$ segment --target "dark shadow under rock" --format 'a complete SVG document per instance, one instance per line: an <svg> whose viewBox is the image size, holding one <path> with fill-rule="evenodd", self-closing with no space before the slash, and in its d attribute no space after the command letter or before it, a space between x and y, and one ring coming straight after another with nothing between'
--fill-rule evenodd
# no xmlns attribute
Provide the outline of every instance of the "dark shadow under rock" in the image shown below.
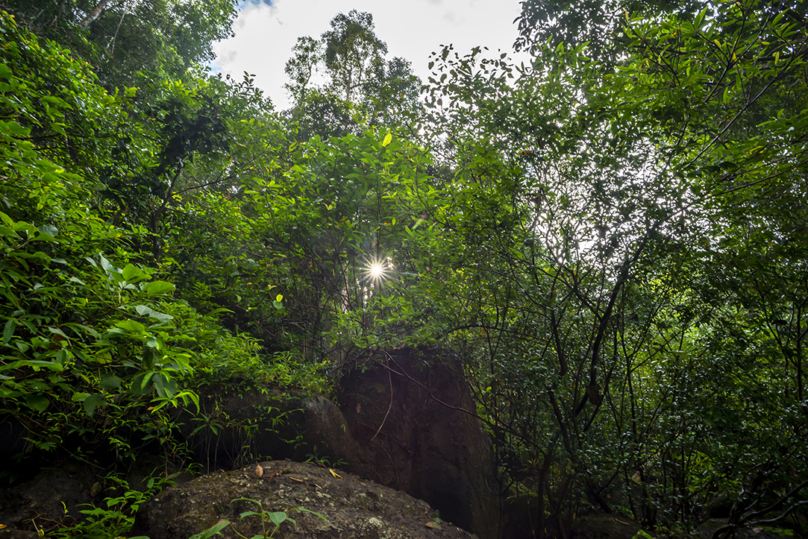
<svg viewBox="0 0 808 539"><path fill-rule="evenodd" d="M218 471L165 491L142 506L130 535L144 535L154 539L185 539L225 519L232 523L221 532L223 537L233 539L237 537L236 531L247 537L265 533L259 516L238 517L243 512L258 511L258 505L238 498L247 498L260 501L265 512L286 511L297 523L297 529L288 523L282 524L273 538L347 538L388 539L469 538L473 535L446 523L438 523L431 518L433 511L429 505L402 492L393 490L344 472L291 461L260 462L263 476L257 477L254 465L234 472ZM309 513L291 510L300 506L325 516L327 522ZM267 531L275 527L269 523Z"/></svg>

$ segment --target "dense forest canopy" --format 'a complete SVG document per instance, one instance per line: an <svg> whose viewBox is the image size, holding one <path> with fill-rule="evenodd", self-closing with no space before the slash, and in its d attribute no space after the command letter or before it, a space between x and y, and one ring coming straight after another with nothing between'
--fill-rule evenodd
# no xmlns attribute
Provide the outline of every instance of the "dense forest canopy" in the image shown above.
<svg viewBox="0 0 808 539"><path fill-rule="evenodd" d="M585 506L634 518L655 535L686 533L709 517L707 507L722 496L733 506L718 538L745 526L771 527L798 534L808 531L808 389L805 381L808 315L808 10L802 2L747 0L716 2L524 1L516 46L532 52L529 66L448 47L434 54L429 80L422 84L402 57L390 59L369 13L338 14L321 38L300 37L286 66L293 108L278 112L251 80L214 76L204 68L212 42L229 35L237 7L232 0L5 0L0 21L0 326L0 414L26 425L29 434L14 463L33 463L72 453L113 474L148 450L180 463L187 455L178 441L175 408L199 411L199 389L212 384L267 384L328 395L343 370L372 361L376 352L403 345L430 346L463 364L480 416L494 442L503 497L526 496L536 506L536 536L568 528ZM135 505L115 519L97 518L74 529L48 530L52 537L114 537L125 532ZM11 485L21 478L16 464L1 472Z"/></svg>

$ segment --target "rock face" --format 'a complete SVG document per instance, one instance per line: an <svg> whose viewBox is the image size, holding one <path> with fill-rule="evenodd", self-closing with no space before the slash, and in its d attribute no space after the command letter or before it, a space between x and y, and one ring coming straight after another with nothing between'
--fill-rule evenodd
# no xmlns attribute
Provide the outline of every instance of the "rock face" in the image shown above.
<svg viewBox="0 0 808 539"><path fill-rule="evenodd" d="M355 369L342 378L337 398L339 407L324 397L308 398L265 388L246 387L213 395L202 395L201 403L209 422L219 421L219 415L228 417L234 426L216 429L215 434L202 428L193 437L189 434L203 423L188 416L182 419L198 461L208 470L237 468L244 465L249 455L275 459L305 460L312 455L344 463L343 467L360 476L424 500L440 511L440 517L487 539L498 538L499 509L498 492L492 447L480 421L462 410L474 411L475 407L461 369L441 360L438 354L427 349L408 349L391 350L365 370ZM248 438L246 426L254 429Z"/></svg>
<svg viewBox="0 0 808 539"><path fill-rule="evenodd" d="M461 410L475 410L461 370L439 360L439 355L428 350L402 349L390 351L364 371L356 369L343 377L337 397L340 407L324 397L311 397L236 381L211 389L209 393L200 392L203 413L196 417L187 412L179 412L176 419L204 471L236 469L253 459L289 459L302 461L311 456L327 458L329 463L342 462L342 467L360 476L426 501L441 513L439 517L487 539L498 538L499 509L493 452L479 420ZM0 514L3 524L22 523L37 515L64 520L63 500L69 508L67 523L81 517L77 505L91 501L90 489L99 479L92 474L54 470L23 486L0 494ZM9 452L18 437L8 437Z"/></svg>
<svg viewBox="0 0 808 539"><path fill-rule="evenodd" d="M58 520L69 524L77 521L81 517L79 505L92 502L92 488L98 479L87 468L76 463L69 463L58 467L44 470L31 481L12 489L0 492L0 522L12 528L31 528L34 520L39 519L38 525L42 525L41 519L53 519L50 523ZM67 515L64 508L68 509Z"/></svg>
<svg viewBox="0 0 808 539"><path fill-rule="evenodd" d="M221 531L222 537L236 539L237 533L247 537L272 532L274 524L258 515L239 517L244 512L283 512L296 521L297 527L288 522L281 524L273 538L360 538L364 539L445 538L472 538L470 534L446 523L439 523L432 518L433 511L429 505L406 494L358 478L350 474L309 464L289 461L260 462L261 472L259 478L255 464L234 472L216 472L167 490L143 505L138 513L130 536L147 536L151 539L186 539L224 520L231 523ZM308 512L292 510L299 507L319 513L326 521ZM262 506L244 499L257 500Z"/></svg>
<svg viewBox="0 0 808 539"><path fill-rule="evenodd" d="M440 516L486 539L498 537L499 508L498 491L492 447L480 421L462 410L475 411L475 406L460 367L442 361L427 350L401 349L388 354L374 367L364 372L356 370L342 379L338 401L350 435L357 445L355 457L346 459L351 470L359 475L425 500L440 511Z"/></svg>

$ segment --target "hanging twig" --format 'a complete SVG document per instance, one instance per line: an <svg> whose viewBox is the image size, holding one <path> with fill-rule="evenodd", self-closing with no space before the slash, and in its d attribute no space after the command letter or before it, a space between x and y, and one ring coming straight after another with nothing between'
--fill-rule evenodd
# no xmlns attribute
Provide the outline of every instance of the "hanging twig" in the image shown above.
<svg viewBox="0 0 808 539"><path fill-rule="evenodd" d="M388 408L383 420L381 424L378 429L374 435L370 440L372 442L378 435L383 427L390 412L392 407L393 397L393 389L391 376L389 367L387 371L388 373L388 377L390 389L390 400Z"/></svg>

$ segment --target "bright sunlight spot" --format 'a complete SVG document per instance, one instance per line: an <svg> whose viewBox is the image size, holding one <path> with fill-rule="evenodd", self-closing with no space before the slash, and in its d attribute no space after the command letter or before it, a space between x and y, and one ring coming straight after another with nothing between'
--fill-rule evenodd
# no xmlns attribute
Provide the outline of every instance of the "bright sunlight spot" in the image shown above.
<svg viewBox="0 0 808 539"><path fill-rule="evenodd" d="M384 270L383 266L379 263L373 263L370 267L370 276L377 279L382 277Z"/></svg>
<svg viewBox="0 0 808 539"><path fill-rule="evenodd" d="M387 274L392 270L392 265L389 259L379 258L373 258L366 261L364 273L365 273L367 279L373 283L379 283L387 277Z"/></svg>

